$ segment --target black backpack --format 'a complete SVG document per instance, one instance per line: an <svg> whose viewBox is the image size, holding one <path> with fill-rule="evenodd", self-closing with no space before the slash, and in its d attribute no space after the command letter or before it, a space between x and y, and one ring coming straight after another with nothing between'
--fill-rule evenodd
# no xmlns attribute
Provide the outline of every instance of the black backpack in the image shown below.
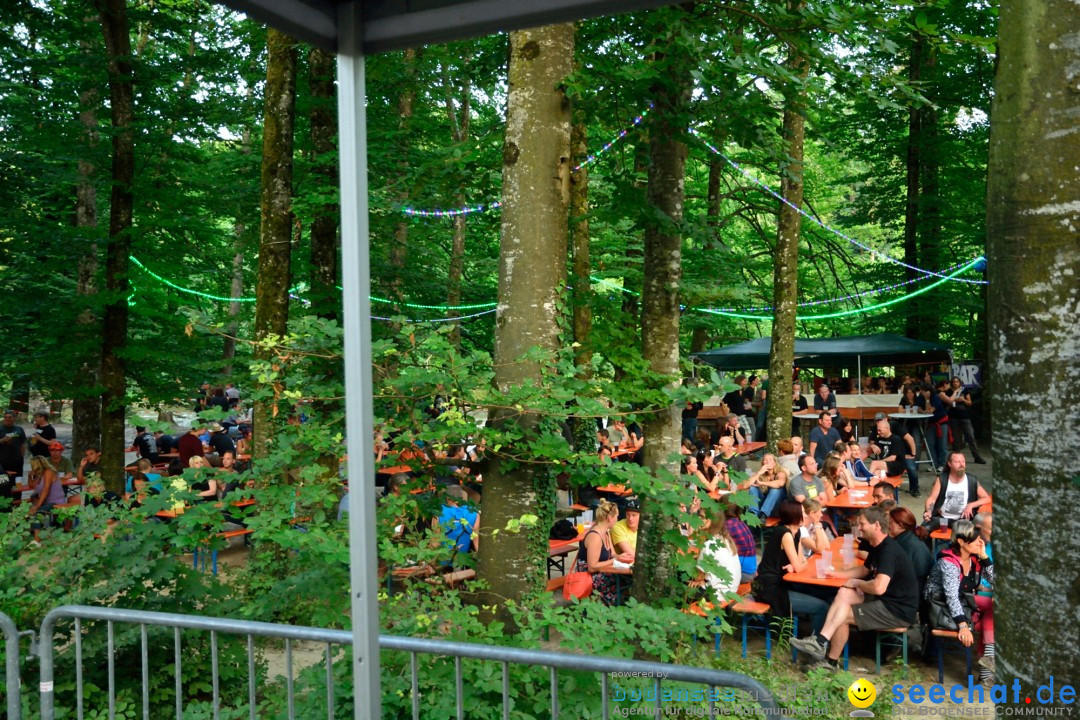
<svg viewBox="0 0 1080 720"><path fill-rule="evenodd" d="M549 538L553 540L570 540L576 538L578 534L577 530L570 520L563 519L556 522L549 531Z"/></svg>

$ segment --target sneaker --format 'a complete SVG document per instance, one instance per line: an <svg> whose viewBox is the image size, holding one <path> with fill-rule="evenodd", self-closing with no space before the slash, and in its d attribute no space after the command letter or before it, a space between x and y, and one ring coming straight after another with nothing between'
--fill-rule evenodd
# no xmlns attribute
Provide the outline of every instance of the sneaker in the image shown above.
<svg viewBox="0 0 1080 720"><path fill-rule="evenodd" d="M981 656L978 661L978 665L990 671L992 674L996 672L996 664L994 656Z"/></svg>
<svg viewBox="0 0 1080 720"><path fill-rule="evenodd" d="M914 498L919 498L922 494L917 490L911 492L911 496Z"/></svg>
<svg viewBox="0 0 1080 720"><path fill-rule="evenodd" d="M975 457L973 461L974 464L987 464L985 460L983 458L979 457Z"/></svg>
<svg viewBox="0 0 1080 720"><path fill-rule="evenodd" d="M32 540L28 543L28 547L36 549L41 547L42 543L36 540Z"/></svg>
<svg viewBox="0 0 1080 720"><path fill-rule="evenodd" d="M827 650L827 644L820 643L814 635L803 638L793 638L790 640L791 646L797 650L807 654L818 660L824 660Z"/></svg>
<svg viewBox="0 0 1080 720"><path fill-rule="evenodd" d="M840 670L840 663L832 661L826 658L821 658L806 668L807 673L818 669L827 671L828 672L836 672Z"/></svg>

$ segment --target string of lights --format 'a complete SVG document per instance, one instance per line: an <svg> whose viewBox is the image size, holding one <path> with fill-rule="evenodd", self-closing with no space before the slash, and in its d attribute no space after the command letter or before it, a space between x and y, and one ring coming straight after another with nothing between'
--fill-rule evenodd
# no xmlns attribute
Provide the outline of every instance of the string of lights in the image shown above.
<svg viewBox="0 0 1080 720"><path fill-rule="evenodd" d="M371 315L371 319L389 322L403 322L411 324L458 322L478 317L496 312L497 308L490 309L464 316L446 318L426 319L405 319Z"/></svg>
<svg viewBox="0 0 1080 720"><path fill-rule="evenodd" d="M721 158L745 177L768 193L823 229L887 261L926 275L974 284L989 284L986 280L959 278L952 274L944 274L918 267L894 258L873 248L822 222L812 215L790 202L780 194L774 191L770 186L758 179L724 154L699 134L696 128L691 128L690 132L696 136L709 150ZM972 262L967 267L973 267L976 263Z"/></svg>
<svg viewBox="0 0 1080 720"><path fill-rule="evenodd" d="M490 211L501 207L501 203L497 201L483 203L451 209L420 209L407 206L401 208L401 212L410 216L440 218L457 216ZM575 172L595 162L624 138L636 127L640 125L648 114L654 108L652 103L646 109L632 120L630 125L617 133L613 138L594 153L589 154L584 160L573 168Z"/></svg>
<svg viewBox="0 0 1080 720"><path fill-rule="evenodd" d="M840 318L870 312L908 301L933 289L951 280L956 276L970 269L983 260L981 256L970 261L964 265L927 286L894 299L855 309L815 315L796 315L796 321L817 321ZM770 315L760 315L704 308L689 308L693 310L729 317L757 321L770 321L774 318Z"/></svg>

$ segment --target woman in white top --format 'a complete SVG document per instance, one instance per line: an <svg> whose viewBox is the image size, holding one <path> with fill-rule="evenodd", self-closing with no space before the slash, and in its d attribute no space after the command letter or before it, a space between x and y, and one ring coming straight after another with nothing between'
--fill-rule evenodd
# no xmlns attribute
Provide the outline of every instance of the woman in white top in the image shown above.
<svg viewBox="0 0 1080 720"><path fill-rule="evenodd" d="M803 525L800 527L797 539L798 546L804 557L809 557L815 553L819 554L830 547L831 540L826 524L822 521L823 513L821 504L817 499L808 498L802 503L804 515Z"/></svg>
<svg viewBox="0 0 1080 720"><path fill-rule="evenodd" d="M741 564L735 543L728 530L723 513L711 516L703 532L704 541L698 559L699 574L697 582L691 584L702 587L707 583L715 601L723 601L728 594L736 592L742 575Z"/></svg>

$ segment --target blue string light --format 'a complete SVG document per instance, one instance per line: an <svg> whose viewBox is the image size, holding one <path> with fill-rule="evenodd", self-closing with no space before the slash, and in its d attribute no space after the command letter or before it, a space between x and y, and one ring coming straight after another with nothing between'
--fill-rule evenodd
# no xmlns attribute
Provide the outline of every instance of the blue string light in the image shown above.
<svg viewBox="0 0 1080 720"><path fill-rule="evenodd" d="M799 207L790 202L780 194L745 170L737 163L729 158L699 134L696 128L690 128L690 132L696 136L706 147L738 171L749 180L759 186L768 193L823 229L846 240L850 243L862 248L887 261L926 275L972 284L989 284L986 280L965 279L917 267L896 259L852 238L844 233L825 224Z"/></svg>

